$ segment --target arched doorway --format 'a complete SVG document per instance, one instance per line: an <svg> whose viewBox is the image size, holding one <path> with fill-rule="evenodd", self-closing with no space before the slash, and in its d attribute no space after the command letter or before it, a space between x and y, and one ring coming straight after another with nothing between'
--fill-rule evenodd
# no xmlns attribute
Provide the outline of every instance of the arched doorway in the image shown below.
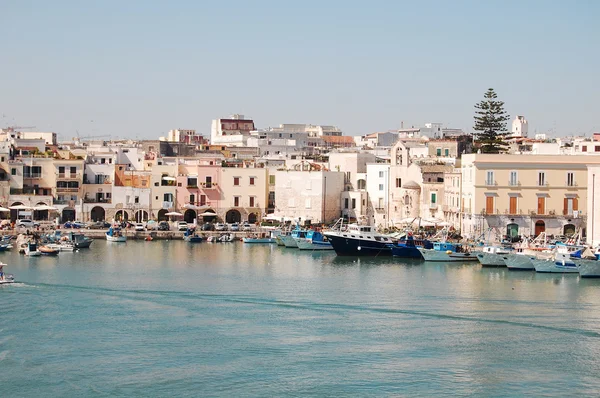
<svg viewBox="0 0 600 398"><path fill-rule="evenodd" d="M33 219L36 220L48 220L49 218L49 211L47 210L34 210L33 213ZM44 202L38 202L35 207L47 206Z"/></svg>
<svg viewBox="0 0 600 398"><path fill-rule="evenodd" d="M159 222L162 221L168 221L168 216L165 214L169 212L165 209L162 209L158 211L158 216L157 218Z"/></svg>
<svg viewBox="0 0 600 398"><path fill-rule="evenodd" d="M18 219L19 219L20 212L24 210L16 209L10 209L10 217L12 222L14 222ZM21 202L15 202L9 207L19 206L23 206L23 203ZM22 215L22 218L25 218L25 215Z"/></svg>
<svg viewBox="0 0 600 398"><path fill-rule="evenodd" d="M239 211L237 210L229 210L226 214L226 222L230 224L233 223L237 223L241 222L241 215Z"/></svg>
<svg viewBox="0 0 600 398"><path fill-rule="evenodd" d="M254 213L250 213L248 216L248 223L253 224L255 224L257 221L257 215Z"/></svg>
<svg viewBox="0 0 600 398"><path fill-rule="evenodd" d="M571 236L575 234L576 229L575 225L571 224L565 224L563 228L563 235L571 237L569 236Z"/></svg>
<svg viewBox="0 0 600 398"><path fill-rule="evenodd" d="M511 223L507 225L506 230L506 234L510 239L515 238L518 236L519 232L518 230L519 230L518 224L514 223Z"/></svg>
<svg viewBox="0 0 600 398"><path fill-rule="evenodd" d="M535 224L535 236L539 236L542 232L545 232L545 225L544 221L540 220L538 220Z"/></svg>
<svg viewBox="0 0 600 398"><path fill-rule="evenodd" d="M90 213L90 217L92 221L101 221L105 220L105 209L99 206L96 206L92 208Z"/></svg>
<svg viewBox="0 0 600 398"><path fill-rule="evenodd" d="M118 210L115 214L115 220L118 221L128 221L128 215L127 211L123 210Z"/></svg>
<svg viewBox="0 0 600 398"><path fill-rule="evenodd" d="M189 209L185 211L184 216L184 221L190 224L194 223L194 222L197 218L197 214L195 210Z"/></svg>
<svg viewBox="0 0 600 398"><path fill-rule="evenodd" d="M63 223L69 221L75 221L76 217L76 214L75 209L66 207L62 211L62 215L61 219Z"/></svg>
<svg viewBox="0 0 600 398"><path fill-rule="evenodd" d="M135 219L137 223L140 223L148 221L148 212L144 210L138 210L135 214Z"/></svg>

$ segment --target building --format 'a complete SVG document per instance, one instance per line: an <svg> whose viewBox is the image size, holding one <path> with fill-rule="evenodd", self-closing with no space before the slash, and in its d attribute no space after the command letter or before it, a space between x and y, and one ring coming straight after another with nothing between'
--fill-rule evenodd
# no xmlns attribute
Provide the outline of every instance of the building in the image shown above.
<svg viewBox="0 0 600 398"><path fill-rule="evenodd" d="M536 236L543 232L554 235L561 235L571 233L580 227L585 230L588 213L588 166L600 165L600 158L585 156L546 155L470 154L461 158L462 184L462 235L475 238L486 232L490 228L495 228L509 236Z"/></svg>
<svg viewBox="0 0 600 398"><path fill-rule="evenodd" d="M600 165L588 165L587 170L587 203L586 207L587 221L587 243L595 247L600 245L600 211L598 207L600 204Z"/></svg>
<svg viewBox="0 0 600 398"><path fill-rule="evenodd" d="M520 116L518 114L512 122L511 133L512 138L513 137L527 137L528 135L528 122L525 118L524 116Z"/></svg>
<svg viewBox="0 0 600 398"><path fill-rule="evenodd" d="M243 116L245 115L235 114L228 118L222 119L217 119L212 121L211 130L211 139L210 141L212 145L246 146L248 137L250 136L250 132L256 130L253 119L247 119Z"/></svg>

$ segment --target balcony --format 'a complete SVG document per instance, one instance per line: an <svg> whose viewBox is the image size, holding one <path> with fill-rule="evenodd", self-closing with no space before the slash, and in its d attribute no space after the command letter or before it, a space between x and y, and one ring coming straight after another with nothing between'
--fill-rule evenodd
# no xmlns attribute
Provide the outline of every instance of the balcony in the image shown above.
<svg viewBox="0 0 600 398"><path fill-rule="evenodd" d="M486 186L496 186L498 185L497 181L493 180L486 180L485 183Z"/></svg>
<svg viewBox="0 0 600 398"><path fill-rule="evenodd" d="M23 176L24 179L37 179L42 178L42 173L24 173Z"/></svg>
<svg viewBox="0 0 600 398"><path fill-rule="evenodd" d="M58 179L80 179L82 175L80 172L76 172L78 173L56 173L57 180Z"/></svg>
<svg viewBox="0 0 600 398"><path fill-rule="evenodd" d="M521 185L520 181L513 180L509 180L508 185L510 187L517 187L521 186Z"/></svg>
<svg viewBox="0 0 600 398"><path fill-rule="evenodd" d="M68 187L56 187L56 192L76 193L78 193L80 188Z"/></svg>
<svg viewBox="0 0 600 398"><path fill-rule="evenodd" d="M201 186L200 187L204 189L217 189L215 188L219 185L215 182L202 182L198 184Z"/></svg>

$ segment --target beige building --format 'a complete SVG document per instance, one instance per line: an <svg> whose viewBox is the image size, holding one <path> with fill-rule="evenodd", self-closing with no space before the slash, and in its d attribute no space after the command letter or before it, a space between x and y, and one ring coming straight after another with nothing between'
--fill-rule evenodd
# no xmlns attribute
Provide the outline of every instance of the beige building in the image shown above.
<svg viewBox="0 0 600 398"><path fill-rule="evenodd" d="M266 212L269 194L268 181L268 173L266 168L226 167L221 167L221 183L220 187L221 199L219 202L220 206L216 211L227 223L245 221L252 223L259 221Z"/></svg>
<svg viewBox="0 0 600 398"><path fill-rule="evenodd" d="M500 233L515 237L537 235L543 232L554 235L570 234L579 228L585 229L588 212L588 179L587 164L600 164L600 157L596 160L588 156L468 154L462 156L462 229L463 236L474 238L481 236L490 228L496 228Z"/></svg>
<svg viewBox="0 0 600 398"><path fill-rule="evenodd" d="M586 208L587 218L587 243L595 246L600 245L600 207L599 209L600 201L600 165L588 165L587 182L587 204Z"/></svg>

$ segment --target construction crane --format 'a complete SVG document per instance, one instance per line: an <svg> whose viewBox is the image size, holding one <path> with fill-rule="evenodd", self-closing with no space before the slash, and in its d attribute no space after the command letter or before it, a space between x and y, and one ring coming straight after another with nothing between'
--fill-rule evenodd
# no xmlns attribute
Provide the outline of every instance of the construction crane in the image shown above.
<svg viewBox="0 0 600 398"><path fill-rule="evenodd" d="M12 131L26 129L33 129L37 127L35 126L8 126L4 128L1 129L3 130Z"/></svg>
<svg viewBox="0 0 600 398"><path fill-rule="evenodd" d="M77 137L73 137L73 141L77 141L86 140L94 138L102 138L111 137L111 135L104 135L86 136L80 136L78 130L76 130Z"/></svg>

